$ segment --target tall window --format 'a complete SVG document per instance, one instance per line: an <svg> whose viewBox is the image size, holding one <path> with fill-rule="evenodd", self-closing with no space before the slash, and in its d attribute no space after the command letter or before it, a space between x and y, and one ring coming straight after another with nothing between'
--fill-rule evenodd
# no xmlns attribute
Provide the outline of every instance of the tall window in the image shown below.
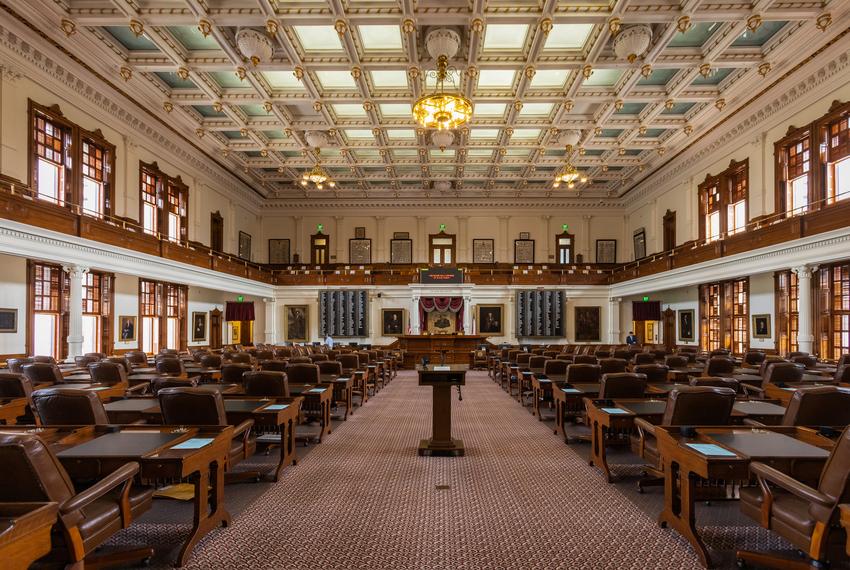
<svg viewBox="0 0 850 570"><path fill-rule="evenodd" d="M816 282L818 289L816 298L818 303L817 309L818 319L818 346L821 358L837 359L850 352L850 263L844 262L819 268Z"/></svg>
<svg viewBox="0 0 850 570"><path fill-rule="evenodd" d="M796 273L788 270L776 273L775 280L777 323L777 348L780 355L784 356L799 349L798 339L799 323L798 301L799 293Z"/></svg>
<svg viewBox="0 0 850 570"><path fill-rule="evenodd" d="M831 204L850 197L850 120L846 114L828 123L826 128L827 134L826 151L827 202Z"/></svg>
<svg viewBox="0 0 850 570"><path fill-rule="evenodd" d="M709 175L699 187L700 211L700 237L708 241L713 241L728 235L733 235L746 229L748 214L747 204L748 194L748 159L738 162L732 161L727 169L715 176Z"/></svg>
<svg viewBox="0 0 850 570"><path fill-rule="evenodd" d="M728 349L737 354L744 354L749 349L749 280L747 278L738 280L700 285L700 343L704 350Z"/></svg>
<svg viewBox="0 0 850 570"><path fill-rule="evenodd" d="M140 280L139 309L141 322L140 333L140 349L147 353L157 353L159 349L159 313L158 308L160 303L158 298L159 292L159 285L157 282Z"/></svg>
<svg viewBox="0 0 850 570"><path fill-rule="evenodd" d="M731 349L733 353L739 354L743 354L748 350L749 344L749 310L748 279L733 281L730 286L732 295L731 336L732 336Z"/></svg>
<svg viewBox="0 0 850 570"><path fill-rule="evenodd" d="M99 130L89 131L65 119L57 106L46 107L29 100L29 114L32 127L30 185L36 197L61 206L70 206L84 214L99 217L110 215L113 189L115 147L107 141Z"/></svg>
<svg viewBox="0 0 850 570"><path fill-rule="evenodd" d="M82 289L83 305L83 353L92 352L109 352L112 344L112 285L113 275L90 271L84 276Z"/></svg>
<svg viewBox="0 0 850 570"><path fill-rule="evenodd" d="M787 150L787 174L788 178L785 197L786 211L793 216L807 212L809 201L809 176L811 161L810 142L808 137L789 146Z"/></svg>
<svg viewBox="0 0 850 570"><path fill-rule="evenodd" d="M29 266L30 282L30 303L33 313L30 330L30 353L36 355L52 356L59 359L63 356L61 348L62 344L61 339L63 313L62 292L65 277L61 268L57 266L30 262Z"/></svg>
<svg viewBox="0 0 850 570"><path fill-rule="evenodd" d="M702 318L701 335L701 344L705 350L711 351L721 348L722 343L721 324L721 288L720 283L701 286L701 303L702 307L701 314Z"/></svg>
<svg viewBox="0 0 850 570"><path fill-rule="evenodd" d="M145 233L157 235L174 242L186 242L188 238L188 188L180 179L171 177L162 172L155 163L150 164L140 163L140 221Z"/></svg>
<svg viewBox="0 0 850 570"><path fill-rule="evenodd" d="M148 353L156 353L162 348L168 348L182 350L186 348L187 342L186 314L187 296L187 288L181 285L144 280L140 280L139 311L141 322L140 348Z"/></svg>

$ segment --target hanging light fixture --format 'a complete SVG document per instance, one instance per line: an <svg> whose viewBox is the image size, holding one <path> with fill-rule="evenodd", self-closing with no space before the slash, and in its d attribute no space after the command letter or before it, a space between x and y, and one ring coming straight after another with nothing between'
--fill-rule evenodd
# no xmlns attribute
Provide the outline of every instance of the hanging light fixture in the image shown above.
<svg viewBox="0 0 850 570"><path fill-rule="evenodd" d="M436 130L432 135L432 141L441 151L445 151L445 149L453 143L455 138L453 132L449 130Z"/></svg>
<svg viewBox="0 0 850 570"><path fill-rule="evenodd" d="M271 42L267 36L256 30L249 28L244 28L239 30L236 36L236 41L238 49L243 56L250 60L255 67L262 61L271 59L273 51Z"/></svg>
<svg viewBox="0 0 850 570"><path fill-rule="evenodd" d="M574 188L576 184L583 184L587 182L587 178L577 170L575 166L571 164L571 155L575 147L581 140L581 131L573 129L569 129L564 131L561 137L561 142L565 144L567 163L556 175L553 184L553 188L559 188L563 183L570 189Z"/></svg>
<svg viewBox="0 0 850 570"><path fill-rule="evenodd" d="M430 32L426 39L426 45L429 53L436 61L436 70L427 72L436 77L436 89L434 93L418 98L413 107L413 116L417 123L426 128L441 130L452 129L467 123L471 119L473 111L473 105L471 101L460 93L445 93L444 83L452 71L449 67L449 60L456 55L460 42L460 37L455 31L445 28L440 28Z"/></svg>
<svg viewBox="0 0 850 570"><path fill-rule="evenodd" d="M320 163L320 148L316 149L317 162L311 169L303 174L300 182L301 186L306 187L312 183L317 190L323 190L326 185L332 189L336 186L335 181L333 181L328 173L322 167Z"/></svg>
<svg viewBox="0 0 850 570"><path fill-rule="evenodd" d="M646 25L637 25L624 28L613 40L613 47L615 52L619 58L627 59L631 63L644 54L648 48L650 44L652 36L652 31L650 27Z"/></svg>

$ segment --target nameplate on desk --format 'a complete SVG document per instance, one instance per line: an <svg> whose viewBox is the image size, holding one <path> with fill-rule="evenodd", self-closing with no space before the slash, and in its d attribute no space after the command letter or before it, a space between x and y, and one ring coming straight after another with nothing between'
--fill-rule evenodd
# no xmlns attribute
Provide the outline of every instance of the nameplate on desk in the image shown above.
<svg viewBox="0 0 850 570"><path fill-rule="evenodd" d="M795 387L783 387L780 389L787 391L795 392L798 389Z"/></svg>
<svg viewBox="0 0 850 570"><path fill-rule="evenodd" d="M687 446L697 452L705 456L728 457L737 457L736 454L726 449L714 444L710 444L688 443Z"/></svg>
<svg viewBox="0 0 850 570"><path fill-rule="evenodd" d="M618 408L601 408L602 411L606 413L614 415L622 414L626 414L630 413L626 410Z"/></svg>
<svg viewBox="0 0 850 570"><path fill-rule="evenodd" d="M447 371L451 371L451 366L433 366L432 370L436 372Z"/></svg>
<svg viewBox="0 0 850 570"><path fill-rule="evenodd" d="M192 438L171 447L171 449L181 450L198 449L210 444L214 441L214 438Z"/></svg>
<svg viewBox="0 0 850 570"><path fill-rule="evenodd" d="M582 392L581 390L573 388L562 388L562 392L567 393L577 394L581 394Z"/></svg>
<svg viewBox="0 0 850 570"><path fill-rule="evenodd" d="M289 407L287 404L276 404L268 406L263 410L274 411L278 411L283 410Z"/></svg>
<svg viewBox="0 0 850 570"><path fill-rule="evenodd" d="M323 388L313 388L307 391L310 393L322 393L327 389Z"/></svg>
<svg viewBox="0 0 850 570"><path fill-rule="evenodd" d="M95 387L89 388L89 390L94 391L98 391L105 390L111 388L108 386L102 386L100 387Z"/></svg>

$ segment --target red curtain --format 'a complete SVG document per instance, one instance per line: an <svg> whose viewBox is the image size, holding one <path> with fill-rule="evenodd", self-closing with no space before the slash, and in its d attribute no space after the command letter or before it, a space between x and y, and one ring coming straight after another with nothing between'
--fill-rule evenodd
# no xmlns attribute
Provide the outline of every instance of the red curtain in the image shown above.
<svg viewBox="0 0 850 570"><path fill-rule="evenodd" d="M423 331L426 327L427 319L427 314L435 310L440 311L449 311L457 314L455 324L456 331L459 332L463 330L464 303L462 297L421 297L419 302L420 326Z"/></svg>
<svg viewBox="0 0 850 570"><path fill-rule="evenodd" d="M251 321L255 320L254 302L231 302L226 302L225 321Z"/></svg>
<svg viewBox="0 0 850 570"><path fill-rule="evenodd" d="M661 321L661 314L660 301L655 301L641 302L633 301L633 321Z"/></svg>

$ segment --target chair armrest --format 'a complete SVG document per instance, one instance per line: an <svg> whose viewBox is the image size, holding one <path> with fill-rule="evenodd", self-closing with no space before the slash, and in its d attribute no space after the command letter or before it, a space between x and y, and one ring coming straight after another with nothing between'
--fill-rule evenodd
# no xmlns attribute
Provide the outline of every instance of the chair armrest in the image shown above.
<svg viewBox="0 0 850 570"><path fill-rule="evenodd" d="M763 387L756 386L746 383L740 383L740 386L743 390L746 395L749 396L752 394L757 394L760 398L764 398L765 392Z"/></svg>
<svg viewBox="0 0 850 570"><path fill-rule="evenodd" d="M124 391L129 394L134 394L136 393L141 394L145 394L150 386L146 381L145 383L141 383L130 387Z"/></svg>
<svg viewBox="0 0 850 570"><path fill-rule="evenodd" d="M635 426L638 428L641 433L641 437L643 440L644 434L649 434L655 437L655 430L656 426L647 421L646 419L641 417L637 417L634 421Z"/></svg>
<svg viewBox="0 0 850 570"><path fill-rule="evenodd" d="M835 502L819 491L768 465L760 462L753 462L750 466L750 471L758 478L764 489L763 481L766 481L774 484L786 491L808 502L816 503L822 506L829 508L833 507Z"/></svg>
<svg viewBox="0 0 850 570"><path fill-rule="evenodd" d="M247 439L249 433L254 424L254 420L249 419L242 422L237 426L234 427L233 439L234 439L241 435Z"/></svg>
<svg viewBox="0 0 850 570"><path fill-rule="evenodd" d="M66 514L72 511L84 508L107 494L119 485L130 483L135 476L139 471L139 464L136 462L130 462L123 465L118 469L85 490L69 499L60 506L60 514Z"/></svg>
<svg viewBox="0 0 850 570"><path fill-rule="evenodd" d="M742 424L757 427L764 427L765 425L764 423L748 418L744 418Z"/></svg>

